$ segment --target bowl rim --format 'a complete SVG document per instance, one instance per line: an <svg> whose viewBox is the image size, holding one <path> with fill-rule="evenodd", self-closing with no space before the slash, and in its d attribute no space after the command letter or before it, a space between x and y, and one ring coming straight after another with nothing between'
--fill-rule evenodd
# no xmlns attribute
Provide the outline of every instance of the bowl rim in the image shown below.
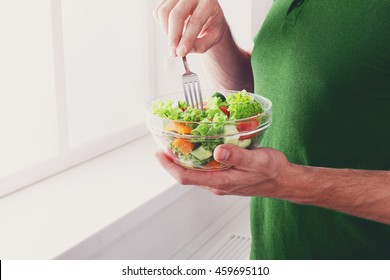
<svg viewBox="0 0 390 280"><path fill-rule="evenodd" d="M156 129L152 127L149 125L147 125L149 130L156 136L165 136L177 138L190 139L199 139L208 140L224 138L229 137L238 137L252 135L259 133L265 130L271 125L272 121L272 120L268 121L264 125L260 126L253 130L240 132L231 134L225 134L207 135L203 135L181 134L176 132L164 130L162 129Z"/></svg>
<svg viewBox="0 0 390 280"><path fill-rule="evenodd" d="M260 125L258 128L267 127L271 124L272 120L272 101L265 97L260 95L245 91L245 93L253 97L254 98L259 99L265 101L268 106L264 108L261 102L263 112L250 117L234 120L229 120L223 123L224 125L233 124L250 121L252 119L256 119L263 116L269 116L268 120ZM216 124L216 122L208 121L199 121L199 122L180 120L174 120L167 118L163 118L154 114L151 110L152 106L151 105L155 102L163 98L179 94L183 94L183 92L173 92L168 94L167 94L156 97L153 98L146 103L146 112L152 117L158 119L170 121L175 121L184 124ZM202 90L202 93L213 93L217 92L228 93L233 93L242 92L245 90ZM196 135L191 135L194 136Z"/></svg>

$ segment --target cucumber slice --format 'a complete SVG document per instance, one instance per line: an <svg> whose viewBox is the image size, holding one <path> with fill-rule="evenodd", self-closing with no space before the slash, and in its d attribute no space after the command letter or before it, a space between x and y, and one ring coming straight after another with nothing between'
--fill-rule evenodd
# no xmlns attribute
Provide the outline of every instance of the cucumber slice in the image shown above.
<svg viewBox="0 0 390 280"><path fill-rule="evenodd" d="M225 125L224 128L224 134L235 134L239 133L239 132L235 126L233 125Z"/></svg>
<svg viewBox="0 0 390 280"><path fill-rule="evenodd" d="M198 159L202 161L207 159L211 157L212 156L212 152L203 148L201 145L200 147L192 151L191 154Z"/></svg>
<svg viewBox="0 0 390 280"><path fill-rule="evenodd" d="M224 143L227 144L233 144L238 145L239 137L241 136L235 135L233 136L226 136L224 139ZM229 135L234 134L238 134L239 132L235 126L233 125L227 125L225 126L224 127L224 134Z"/></svg>
<svg viewBox="0 0 390 280"><path fill-rule="evenodd" d="M242 148L247 148L251 143L251 139L246 139L242 140L238 140L238 141L237 145Z"/></svg>

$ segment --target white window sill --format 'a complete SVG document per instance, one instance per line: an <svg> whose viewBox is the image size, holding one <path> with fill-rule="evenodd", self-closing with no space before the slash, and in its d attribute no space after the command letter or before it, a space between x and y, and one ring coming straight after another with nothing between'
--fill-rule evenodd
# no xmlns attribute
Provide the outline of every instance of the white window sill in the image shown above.
<svg viewBox="0 0 390 280"><path fill-rule="evenodd" d="M0 199L0 259L51 259L56 258L82 242L94 236L99 239L94 243L104 246L119 236L132 225L116 225L110 233L100 236L96 234L132 212L136 213L131 221L135 225L145 219L187 192L191 189L175 186L175 182L160 166L154 156L157 147L150 136L145 136L131 143L17 192ZM148 207L143 207L142 211L135 211L148 203Z"/></svg>

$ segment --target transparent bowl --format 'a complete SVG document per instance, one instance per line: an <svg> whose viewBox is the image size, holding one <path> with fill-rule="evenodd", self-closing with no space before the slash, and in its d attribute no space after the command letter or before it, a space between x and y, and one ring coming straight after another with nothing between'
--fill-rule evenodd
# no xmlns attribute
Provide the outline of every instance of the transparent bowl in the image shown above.
<svg viewBox="0 0 390 280"><path fill-rule="evenodd" d="M272 105L271 101L264 97L248 93L247 94L259 101L263 109L263 113L248 118L231 121L227 121L223 123L207 122L191 122L166 119L153 114L152 107L155 101L173 100L177 101L184 100L184 96L182 92L162 96L152 100L147 103L146 114L146 124L158 146L176 163L186 168L207 171L213 171L226 169L231 166L216 162L213 157L213 150L220 144L234 144L243 148L250 149L254 149L260 147L264 133L271 124L272 120ZM224 132L208 136L193 135L191 131L200 125L219 126L217 130ZM202 92L203 100L207 101L210 96L217 92L223 93L225 97L238 91L216 90L218 91L206 91ZM176 148L180 147L180 153Z"/></svg>

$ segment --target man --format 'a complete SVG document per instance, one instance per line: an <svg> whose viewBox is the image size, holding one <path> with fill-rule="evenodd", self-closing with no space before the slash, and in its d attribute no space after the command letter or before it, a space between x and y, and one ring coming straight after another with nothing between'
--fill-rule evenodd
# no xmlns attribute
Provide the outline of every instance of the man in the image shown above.
<svg viewBox="0 0 390 280"><path fill-rule="evenodd" d="M161 163L180 183L203 186L215 193L251 196L252 259L390 259L390 23L390 1L276 0L255 40L252 53L247 53L235 44L219 4L216 0L164 0L156 7L155 17L168 35L170 53L174 56L183 56L191 52L201 53L208 72L214 78L217 88L244 89L266 96L273 102L273 124L265 135L264 148L249 151L232 145L220 145L213 154L217 161L233 165L230 170L215 172L202 172L185 169L175 164L162 153L157 154Z"/></svg>

